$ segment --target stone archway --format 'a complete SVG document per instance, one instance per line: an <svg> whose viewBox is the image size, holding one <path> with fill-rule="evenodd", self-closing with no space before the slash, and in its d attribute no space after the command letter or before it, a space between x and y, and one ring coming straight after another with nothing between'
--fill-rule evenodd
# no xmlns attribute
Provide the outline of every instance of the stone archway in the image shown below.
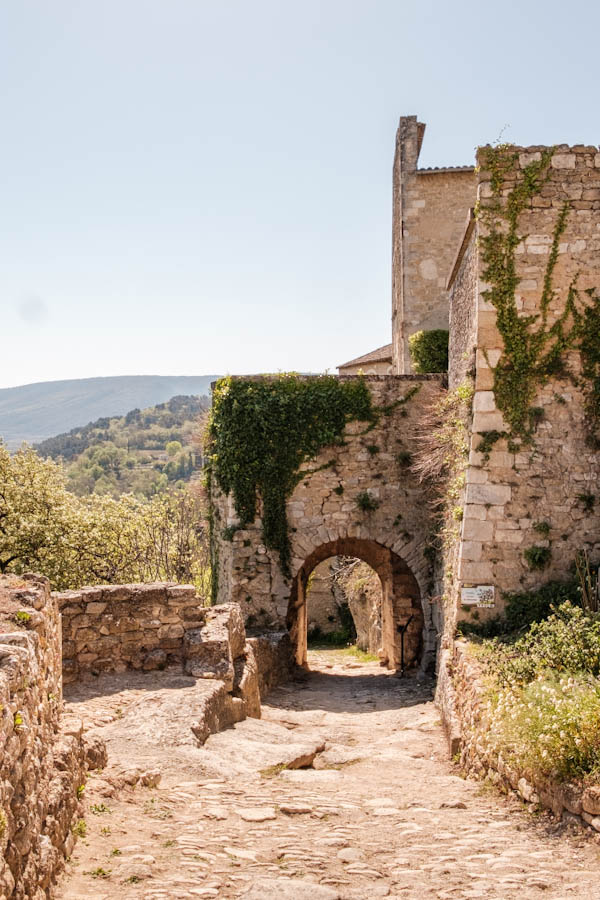
<svg viewBox="0 0 600 900"><path fill-rule="evenodd" d="M401 639L400 628L410 621L404 639L404 661L406 666L414 666L419 662L421 649L424 618L421 603L421 592L416 578L404 560L389 548L373 540L358 538L346 537L323 543L307 555L292 581L286 622L294 649L296 664L307 666L307 585L311 573L319 563L333 556L350 556L362 559L378 574L382 585L382 651L388 667L394 669L401 665Z"/></svg>

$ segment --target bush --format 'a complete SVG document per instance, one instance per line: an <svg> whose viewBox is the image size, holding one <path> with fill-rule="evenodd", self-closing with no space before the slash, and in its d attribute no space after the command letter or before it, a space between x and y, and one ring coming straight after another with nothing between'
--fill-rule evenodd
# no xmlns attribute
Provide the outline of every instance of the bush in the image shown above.
<svg viewBox="0 0 600 900"><path fill-rule="evenodd" d="M560 679L553 676L537 679L524 688L518 689L507 688L499 694L492 716L488 740L494 749L501 749L503 754L524 770L538 776L550 777L559 781L583 780L589 784L600 781L600 682L592 677L563 675Z"/></svg>
<svg viewBox="0 0 600 900"><path fill-rule="evenodd" d="M489 666L501 683L527 684L550 670L554 673L583 673L597 677L600 673L600 615L588 613L566 601L558 607L546 620L538 623L534 622L527 633L515 642L503 644L496 642L486 648L490 651Z"/></svg>
<svg viewBox="0 0 600 900"><path fill-rule="evenodd" d="M497 616L480 623L462 622L458 625L459 632L464 635L472 634L483 638L502 637L508 638L528 628L534 622L540 622L548 618L554 608L567 601L574 606L581 606L581 593L576 581L572 580L567 582L552 581L534 591L527 591L504 594L505 606L504 616Z"/></svg>
<svg viewBox="0 0 600 900"><path fill-rule="evenodd" d="M493 753L500 753L528 775L548 777L561 781L574 779L597 783L600 779L600 617L565 601L544 621L532 624L526 634L512 643L501 643L496 640L484 643L484 655L491 680L489 695L490 721L484 739Z"/></svg>
<svg viewBox="0 0 600 900"><path fill-rule="evenodd" d="M442 373L448 371L448 353L449 331L441 329L436 329L427 331L419 331L409 337L409 349L412 363L415 373L419 374Z"/></svg>

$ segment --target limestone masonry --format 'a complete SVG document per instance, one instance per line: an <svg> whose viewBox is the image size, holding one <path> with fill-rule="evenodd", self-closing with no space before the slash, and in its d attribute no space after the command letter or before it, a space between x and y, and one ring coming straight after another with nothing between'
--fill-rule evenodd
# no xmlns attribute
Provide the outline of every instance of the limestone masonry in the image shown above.
<svg viewBox="0 0 600 900"><path fill-rule="evenodd" d="M0 897L18 900L37 900L52 895L54 882L75 842L72 826L82 812L80 800L88 770L106 765L106 750L93 733L85 734L81 721L63 715L62 688L63 680L91 679L107 673L175 667L197 679L198 689L188 725L198 746L211 734L248 717L260 717L260 696L291 675L288 634L272 633L248 641L238 605L204 608L192 586L168 584L103 586L51 595L47 579L32 575L0 577Z"/></svg>

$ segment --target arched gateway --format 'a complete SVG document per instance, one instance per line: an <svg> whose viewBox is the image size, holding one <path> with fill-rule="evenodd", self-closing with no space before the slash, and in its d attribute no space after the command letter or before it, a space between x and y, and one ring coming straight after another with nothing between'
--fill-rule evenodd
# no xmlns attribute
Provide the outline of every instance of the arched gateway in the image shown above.
<svg viewBox="0 0 600 900"><path fill-rule="evenodd" d="M402 662L413 663L420 657L424 619L421 602L421 591L414 575L404 561L393 550L369 539L343 537L319 546L307 557L292 581L287 623L296 655L296 662L300 665L307 665L307 587L310 574L319 563L333 556L349 556L356 557L369 564L379 577L382 588L381 630L382 634L382 657L390 668L397 668Z"/></svg>
<svg viewBox="0 0 600 900"><path fill-rule="evenodd" d="M400 666L400 629L410 619L405 638L405 665L417 665L424 647L431 644L431 598L433 593L432 544L434 525L425 490L409 467L415 448L415 430L424 408L429 406L441 388L439 376L369 376L364 379L378 414L374 423L348 422L341 442L323 448L315 458L303 464L297 484L286 503L290 558L288 572L284 573L278 552L267 548L263 535L262 505L259 500L255 522L240 527L233 494L225 495L213 477L211 488L213 527L213 572L216 602L238 602L250 631L260 632L289 629L297 663L306 664L306 584L316 564L332 556L354 556L366 561L381 578L383 593L382 626L382 649L390 669Z"/></svg>

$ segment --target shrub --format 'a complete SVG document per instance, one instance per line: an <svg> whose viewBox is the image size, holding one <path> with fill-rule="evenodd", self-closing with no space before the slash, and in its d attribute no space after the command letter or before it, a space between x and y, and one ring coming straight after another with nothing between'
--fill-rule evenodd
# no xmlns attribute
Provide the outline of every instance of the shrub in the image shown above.
<svg viewBox="0 0 600 900"><path fill-rule="evenodd" d="M496 640L485 642L483 655L491 678L489 692L489 725L483 738L493 753L499 753L531 777L550 777L559 781L575 779L596 782L600 780L600 615L593 614L565 601L544 621L532 624L526 634L516 641L501 643Z"/></svg>
<svg viewBox="0 0 600 900"><path fill-rule="evenodd" d="M550 670L554 673L582 673L596 677L600 675L600 615L590 614L566 601L558 607L546 620L531 625L529 631L515 642L502 644L493 642L489 664L491 669L502 683L527 684Z"/></svg>
<svg viewBox="0 0 600 900"><path fill-rule="evenodd" d="M535 680L524 688L507 688L500 692L492 714L488 741L521 768L540 776L553 778L560 781L581 780L596 782L600 779L600 682L588 676L564 675L558 678L552 675Z"/></svg>
<svg viewBox="0 0 600 900"><path fill-rule="evenodd" d="M441 329L435 329L427 331L419 331L409 337L409 350L414 371L419 374L442 373L448 371L448 353L449 331Z"/></svg>
<svg viewBox="0 0 600 900"><path fill-rule="evenodd" d="M524 550L523 555L528 565L531 570L542 570L549 564L552 554L551 548L548 546L542 546L534 545Z"/></svg>

